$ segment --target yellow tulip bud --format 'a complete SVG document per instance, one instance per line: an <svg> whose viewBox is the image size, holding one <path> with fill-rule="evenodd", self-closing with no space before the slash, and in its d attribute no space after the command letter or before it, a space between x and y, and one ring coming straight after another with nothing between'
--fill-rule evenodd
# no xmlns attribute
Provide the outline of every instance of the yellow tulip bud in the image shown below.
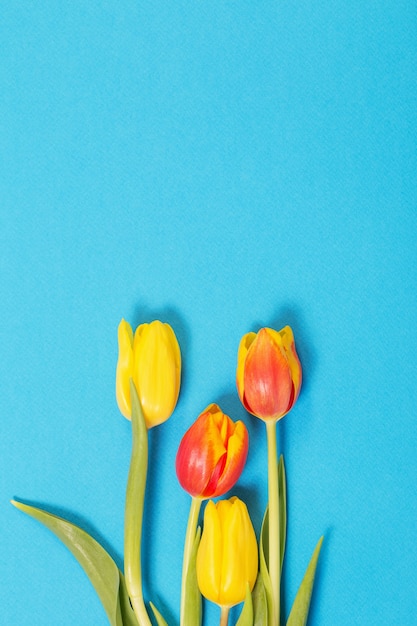
<svg viewBox="0 0 417 626"><path fill-rule="evenodd" d="M198 584L202 595L211 601L223 607L230 607L244 601L248 583L251 591L256 581L258 569L258 550L256 536L245 503L233 496L230 500L221 500L216 503L209 501L205 509L203 531L201 541L198 549L196 567Z"/></svg>
<svg viewBox="0 0 417 626"><path fill-rule="evenodd" d="M120 411L126 418L131 419L130 378L134 382L141 404L147 427L151 428L167 420L175 408L179 393L181 369L181 355L177 339L171 327L157 320L150 323L138 326L134 335L131 326L123 319L118 326L118 337L119 353L116 372L116 398Z"/></svg>

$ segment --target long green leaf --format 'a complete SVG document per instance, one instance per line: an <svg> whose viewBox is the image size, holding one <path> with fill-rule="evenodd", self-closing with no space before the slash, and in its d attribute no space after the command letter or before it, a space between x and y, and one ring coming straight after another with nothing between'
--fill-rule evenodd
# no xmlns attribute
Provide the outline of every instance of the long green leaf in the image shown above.
<svg viewBox="0 0 417 626"><path fill-rule="evenodd" d="M64 519L50 513L40 508L29 505L22 502L11 501L15 507L29 515L43 524L61 540L73 554L85 571L96 591L105 610L111 626L127 626L123 623L119 597L120 573L114 561L101 545L87 533L79 527ZM128 626L136 626L135 622L127 622Z"/></svg>
<svg viewBox="0 0 417 626"><path fill-rule="evenodd" d="M282 573L286 542L286 529L287 525L286 508L286 479L284 459L282 454L279 459L278 468L279 497L279 505L280 527L280 557L281 563L280 565Z"/></svg>
<svg viewBox="0 0 417 626"><path fill-rule="evenodd" d="M269 510L267 505L265 512L261 529L259 543L260 573L262 580L266 598L268 616L272 614L272 587L268 567L269 543Z"/></svg>
<svg viewBox="0 0 417 626"><path fill-rule="evenodd" d="M305 626L307 622L311 598L318 559L323 539L323 537L321 537L318 542L309 563L293 604L287 623L287 626Z"/></svg>
<svg viewBox="0 0 417 626"><path fill-rule="evenodd" d="M141 626L151 626L151 622L143 599L141 545L142 539L142 527L147 474L148 454L148 434L142 409L135 385L130 379L130 389L132 409L132 450L126 491L125 514L124 553L126 587L130 596L135 613Z"/></svg>
<svg viewBox="0 0 417 626"><path fill-rule="evenodd" d="M122 620L123 626L139 626L138 622L132 607L129 597L126 585L125 579L122 573L119 571L120 580L119 593L120 605L122 616Z"/></svg>
<svg viewBox="0 0 417 626"><path fill-rule="evenodd" d="M236 623L236 626L253 626L254 622L253 607L252 595L248 584L247 589L246 596L242 610L238 620Z"/></svg>
<svg viewBox="0 0 417 626"><path fill-rule="evenodd" d="M261 573L259 572L254 588L252 592L253 610L254 615L253 620L253 626L268 626L268 608L265 588L262 577Z"/></svg>
<svg viewBox="0 0 417 626"><path fill-rule="evenodd" d="M168 626L168 624L156 607L154 606L152 602L150 602L150 605L154 614L155 618L157 622L158 626Z"/></svg>
<svg viewBox="0 0 417 626"><path fill-rule="evenodd" d="M186 576L184 616L184 626L200 626L202 619L202 601L201 594L199 590L196 572L196 564L197 552L201 537L201 528L198 527L192 549Z"/></svg>

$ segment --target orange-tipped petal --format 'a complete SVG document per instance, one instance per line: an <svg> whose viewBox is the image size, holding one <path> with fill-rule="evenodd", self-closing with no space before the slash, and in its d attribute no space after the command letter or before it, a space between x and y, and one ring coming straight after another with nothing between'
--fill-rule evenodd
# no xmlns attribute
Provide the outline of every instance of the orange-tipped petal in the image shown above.
<svg viewBox="0 0 417 626"><path fill-rule="evenodd" d="M268 329L261 329L249 350L246 358L244 376L244 394L245 406L254 414L263 419L277 419L286 413L293 390L291 374L282 345L277 344Z"/></svg>
<svg viewBox="0 0 417 626"><path fill-rule="evenodd" d="M248 448L248 436L246 428L242 422L234 423L217 405L212 404L205 410L183 436L177 453L176 464L177 476L182 487L194 497L207 498L218 496L223 494L233 486L241 474L246 460Z"/></svg>
<svg viewBox="0 0 417 626"><path fill-rule="evenodd" d="M183 437L178 450L176 461L176 469L178 478L181 485L190 495L197 497L210 497L214 491L213 476L216 480L221 473L226 460L226 449L210 410L205 410L188 430Z"/></svg>
<svg viewBox="0 0 417 626"><path fill-rule="evenodd" d="M244 404L244 378L245 364L248 351L251 345L256 337L256 333L250 332L243 336L240 342L238 352L237 367L236 380L238 392L240 399Z"/></svg>
<svg viewBox="0 0 417 626"><path fill-rule="evenodd" d="M211 497L215 497L223 494L230 490L237 481L241 474L245 465L248 453L249 441L248 433L246 427L242 421L238 421L234 426L234 432L229 438L227 444L227 454L224 467L221 475L218 481L214 492Z"/></svg>

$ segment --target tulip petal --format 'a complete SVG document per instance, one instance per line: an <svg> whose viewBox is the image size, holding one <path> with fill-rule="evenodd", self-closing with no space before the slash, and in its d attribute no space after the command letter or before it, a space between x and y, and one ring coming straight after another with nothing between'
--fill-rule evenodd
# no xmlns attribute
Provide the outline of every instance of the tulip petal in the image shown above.
<svg viewBox="0 0 417 626"><path fill-rule="evenodd" d="M199 417L184 435L179 447L176 460L176 466L179 482L184 489L193 496L210 497L214 491L215 485L212 480L213 474L221 476L226 460L226 449L215 423L215 419L210 411L212 404Z"/></svg>
<svg viewBox="0 0 417 626"><path fill-rule="evenodd" d="M230 490L236 482L243 470L247 457L249 443L248 434L246 427L242 421L239 421L234 424L230 421L234 427L233 432L226 443L227 451L227 455L223 469L222 475L220 476L215 490L211 497L223 494Z"/></svg>
<svg viewBox="0 0 417 626"><path fill-rule="evenodd" d="M245 362L248 351L250 346L256 338L256 333L251 332L244 335L241 340L239 346L238 352L236 380L238 392L240 398L243 403L244 401L244 376Z"/></svg>
<svg viewBox="0 0 417 626"><path fill-rule="evenodd" d="M176 386L178 390L180 386L181 370L181 354L179 344L175 334L172 328L169 324L164 324L166 335L167 333L167 339L169 343L175 366L176 380Z"/></svg>
<svg viewBox="0 0 417 626"><path fill-rule="evenodd" d="M249 584L251 590L254 586L258 570L257 545L255 534L249 516L246 505L240 500L236 498L231 498L232 505L226 513L223 523L223 555L220 604L232 606L243 601L246 595L246 585Z"/></svg>
<svg viewBox="0 0 417 626"><path fill-rule="evenodd" d="M205 509L203 533L197 557L197 574L200 590L205 597L223 607L230 607L243 601L246 597L248 586L251 591L257 578L258 564L258 557L256 537L245 503L233 496L230 500L221 500L214 504L211 500Z"/></svg>
<svg viewBox="0 0 417 626"><path fill-rule="evenodd" d="M168 419L175 407L178 398L179 388L178 350L172 342L173 331L167 332L167 326L157 320L149 324L140 325L135 333L134 348L134 380L141 402L148 428L158 425Z"/></svg>
<svg viewBox="0 0 417 626"><path fill-rule="evenodd" d="M291 409L298 397L300 391L302 378L302 372L301 365L296 352L293 333L291 327L287 325L282 330L278 331L268 328L266 330L279 347L280 346L287 361L293 385L293 390L288 403L287 412Z"/></svg>
<svg viewBox="0 0 417 626"><path fill-rule="evenodd" d="M293 386L289 366L281 342L277 344L268 329L261 329L258 333L256 339L251 345L246 358L244 376L244 403L250 412L263 419L281 418L288 410L290 400L293 395Z"/></svg>
<svg viewBox="0 0 417 626"><path fill-rule="evenodd" d="M222 535L220 516L217 508L213 501L208 501L204 515L204 529L198 550L197 557L196 567L198 583L201 593L208 599L213 602L218 603L221 577L221 566L223 558L222 552L223 548L221 539Z"/></svg>
<svg viewBox="0 0 417 626"><path fill-rule="evenodd" d="M118 327L118 347L119 351L116 372L116 397L119 408L121 412L126 418L131 419L130 379L132 378L134 362L133 353L133 333L131 327L123 318Z"/></svg>
<svg viewBox="0 0 417 626"><path fill-rule="evenodd" d="M294 388L294 398L292 404L297 400L300 391L302 380L302 368L296 351L294 338L292 330L289 326L287 326L280 331L282 341L291 371Z"/></svg>

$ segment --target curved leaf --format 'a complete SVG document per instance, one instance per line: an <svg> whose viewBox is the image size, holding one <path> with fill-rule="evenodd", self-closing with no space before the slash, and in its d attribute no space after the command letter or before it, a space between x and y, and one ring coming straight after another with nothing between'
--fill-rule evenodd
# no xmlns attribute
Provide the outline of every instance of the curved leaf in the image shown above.
<svg viewBox="0 0 417 626"><path fill-rule="evenodd" d="M73 554L85 571L96 591L105 610L111 626L124 626L119 599L120 575L119 569L113 560L103 547L85 531L68 521L50 513L40 508L12 500L11 502L15 507L29 515L43 524L61 540ZM136 626L133 621L127 626Z"/></svg>
<svg viewBox="0 0 417 626"><path fill-rule="evenodd" d="M284 459L282 454L279 459L278 468L279 497L280 535L280 556L281 562L280 566L282 571L285 551L286 539L286 528L287 524L286 513L286 479Z"/></svg>
<svg viewBox="0 0 417 626"><path fill-rule="evenodd" d="M124 557L124 563L126 587L132 602L136 616L141 626L152 626L143 598L142 581L142 569L141 550L143 514L147 475L148 455L148 434L143 413L137 391L132 379L130 379L130 389L132 408L131 422L132 426L132 450L126 491L125 510Z"/></svg>
<svg viewBox="0 0 417 626"><path fill-rule="evenodd" d="M236 626L253 626L254 623L253 618L253 606L252 597L249 585L247 585L247 589L246 596L242 610L238 620L236 623Z"/></svg>
<svg viewBox="0 0 417 626"><path fill-rule="evenodd" d="M120 580L119 593L119 597L120 605L122 616L122 622L123 626L139 626L138 622L130 601L126 585L125 579L122 573L119 571Z"/></svg>
<svg viewBox="0 0 417 626"><path fill-rule="evenodd" d="M158 626L168 626L168 624L156 607L154 606L152 602L150 602L150 605L151 607L157 622Z"/></svg>
<svg viewBox="0 0 417 626"><path fill-rule="evenodd" d="M262 524L259 542L260 571L266 599L268 616L272 614L272 587L268 567L269 543L269 509L267 505Z"/></svg>
<svg viewBox="0 0 417 626"><path fill-rule="evenodd" d="M183 626L200 626L202 619L202 600L200 591L198 585L196 571L196 565L197 551L200 543L201 535L201 528L198 527L191 553L186 576L184 618L184 622Z"/></svg>
<svg viewBox="0 0 417 626"><path fill-rule="evenodd" d="M315 575L318 559L323 539L323 537L321 537L318 542L309 563L293 604L287 623L287 626L304 626L307 622Z"/></svg>
<svg viewBox="0 0 417 626"><path fill-rule="evenodd" d="M256 581L255 586L252 592L253 610L254 614L253 623L254 626L268 626L268 609L266 593L261 573L259 573Z"/></svg>

